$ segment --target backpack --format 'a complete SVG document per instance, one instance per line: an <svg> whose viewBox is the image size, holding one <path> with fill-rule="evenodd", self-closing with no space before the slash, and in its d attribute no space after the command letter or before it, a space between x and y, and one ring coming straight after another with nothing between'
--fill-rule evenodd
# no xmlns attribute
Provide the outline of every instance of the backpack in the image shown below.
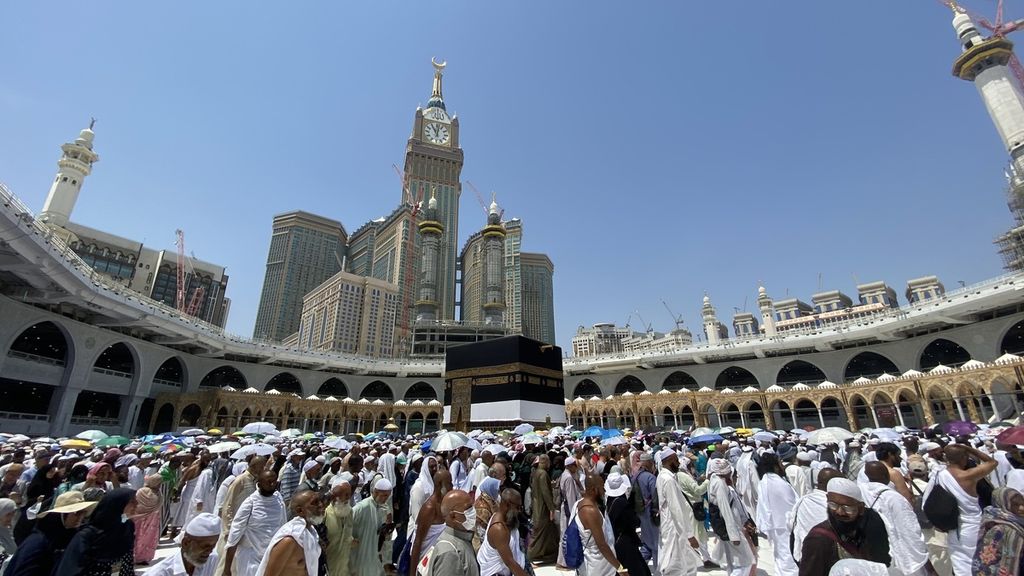
<svg viewBox="0 0 1024 576"><path fill-rule="evenodd" d="M730 539L726 523L719 507L709 500L707 508L711 527L714 533L723 541L729 541Z"/></svg>
<svg viewBox="0 0 1024 576"><path fill-rule="evenodd" d="M561 544L566 567L576 569L580 567L584 561L584 546L579 528L575 520L577 516L579 506L579 502L577 502L563 534Z"/></svg>
<svg viewBox="0 0 1024 576"><path fill-rule="evenodd" d="M925 515L935 529L944 532L954 531L958 529L959 519L959 506L956 498L936 481L922 507ZM948 473L944 471L940 473Z"/></svg>
<svg viewBox="0 0 1024 576"><path fill-rule="evenodd" d="M912 489L912 493L916 492L913 501L913 510L922 529L929 529L933 528L933 525L924 512L922 499L924 494L912 479L910 485Z"/></svg>
<svg viewBox="0 0 1024 576"><path fill-rule="evenodd" d="M383 478L383 475L378 472L371 476L370 480L365 483L360 490L360 494L362 499L369 498L371 494L372 488L374 484L378 478Z"/></svg>

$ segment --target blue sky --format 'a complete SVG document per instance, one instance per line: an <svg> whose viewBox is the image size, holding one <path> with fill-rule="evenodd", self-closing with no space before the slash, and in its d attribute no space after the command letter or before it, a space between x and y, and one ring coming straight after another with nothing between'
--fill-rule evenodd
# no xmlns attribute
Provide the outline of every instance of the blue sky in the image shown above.
<svg viewBox="0 0 1024 576"><path fill-rule="evenodd" d="M567 349L577 326L607 321L623 324L634 310L660 331L673 327L662 299L698 333L701 297L708 291L723 320L731 321L734 307L753 310L759 281L775 296L809 297L821 287L855 294L854 284L885 279L902 295L907 279L934 273L951 288L1002 273L992 239L1010 225L1003 189L1007 156L974 87L949 74L959 49L947 11L934 1L803 2L331 2L15 3L4 6L0 69L0 178L36 211L42 207L62 144L95 117L99 162L84 187L73 220L172 250L175 228L184 227L190 252L229 267L232 332L251 335L261 288L273 214L299 208L341 220L349 231L391 210L401 197L392 162L401 166L415 108L430 96L431 56L448 60L444 99L460 117L465 179L498 196L507 216L525 220L524 250L549 253L555 264L555 308L558 344ZM468 189L461 201L461 237L482 226L485 217ZM974 0L973 9L992 14L994 0Z"/></svg>

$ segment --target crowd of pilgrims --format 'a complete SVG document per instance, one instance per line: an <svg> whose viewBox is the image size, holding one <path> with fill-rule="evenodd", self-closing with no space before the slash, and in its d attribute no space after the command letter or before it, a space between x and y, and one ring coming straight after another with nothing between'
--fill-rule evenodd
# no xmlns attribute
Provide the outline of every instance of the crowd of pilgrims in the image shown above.
<svg viewBox="0 0 1024 576"><path fill-rule="evenodd" d="M146 576L386 576L529 576L542 564L584 576L677 576L715 568L734 576L756 575L760 547L771 547L772 575L877 574L1007 575L1024 573L1024 460L1016 447L973 436L954 438L930 434L886 440L864 436L821 446L806 446L798 434L761 443L745 437L688 447L685 437L642 436L612 447L561 436L525 446L514 438L435 454L412 437L352 445L349 450L331 449L315 441L283 443L270 455L251 455L236 461L198 445L177 454L150 454L137 445L101 450L62 450L56 445L4 445L0 453L0 575L5 576L127 576L144 571ZM154 561L162 536L178 543L169 556Z"/></svg>

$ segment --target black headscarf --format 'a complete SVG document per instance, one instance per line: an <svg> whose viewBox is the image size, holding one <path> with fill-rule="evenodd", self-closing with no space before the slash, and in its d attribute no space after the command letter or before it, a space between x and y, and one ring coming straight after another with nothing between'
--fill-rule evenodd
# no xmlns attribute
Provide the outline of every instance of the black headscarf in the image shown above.
<svg viewBox="0 0 1024 576"><path fill-rule="evenodd" d="M27 500L34 503L40 495L46 500L50 499L60 482L60 476L48 477L49 472L53 470L55 466L47 464L37 470L26 490ZM44 504L44 509L49 507Z"/></svg>
<svg viewBox="0 0 1024 576"><path fill-rule="evenodd" d="M55 576L83 576L99 562L120 560L134 548L135 528L132 520L122 521L122 516L126 507L134 497L136 490L129 488L118 488L105 494L96 506L89 520L72 539L58 568Z"/></svg>

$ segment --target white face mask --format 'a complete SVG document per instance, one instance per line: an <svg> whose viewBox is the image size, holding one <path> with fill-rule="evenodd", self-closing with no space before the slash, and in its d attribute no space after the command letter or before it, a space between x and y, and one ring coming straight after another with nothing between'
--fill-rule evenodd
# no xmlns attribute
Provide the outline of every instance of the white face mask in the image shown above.
<svg viewBox="0 0 1024 576"><path fill-rule="evenodd" d="M462 524L463 528L467 531L471 531L475 529L476 523L476 512L474 507L469 508L469 509L462 512L465 518Z"/></svg>

